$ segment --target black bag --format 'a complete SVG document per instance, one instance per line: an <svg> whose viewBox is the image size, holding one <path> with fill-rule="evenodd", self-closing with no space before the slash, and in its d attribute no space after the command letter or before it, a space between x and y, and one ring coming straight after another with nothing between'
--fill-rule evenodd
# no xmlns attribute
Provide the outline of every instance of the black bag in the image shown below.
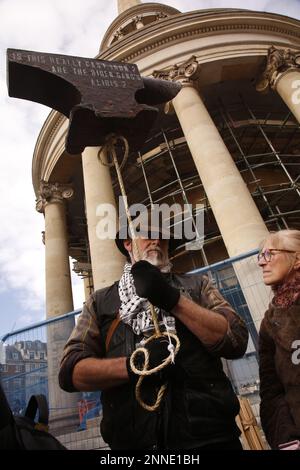
<svg viewBox="0 0 300 470"><path fill-rule="evenodd" d="M0 450L15 450L19 449L28 450L67 450L57 439L48 432L48 424L49 410L47 400L45 395L33 395L30 399L25 412L25 416L13 416L13 415L0 384ZM39 412L38 422L34 421L37 411Z"/></svg>

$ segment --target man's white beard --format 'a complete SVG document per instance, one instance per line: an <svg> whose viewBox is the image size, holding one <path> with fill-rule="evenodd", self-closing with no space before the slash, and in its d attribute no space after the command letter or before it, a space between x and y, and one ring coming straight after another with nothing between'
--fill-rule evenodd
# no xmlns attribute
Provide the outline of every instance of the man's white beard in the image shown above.
<svg viewBox="0 0 300 470"><path fill-rule="evenodd" d="M159 268L161 272L170 272L171 268L171 264L168 258L168 256L165 256L162 251L158 250L151 249L144 252L143 253L141 259L147 261L151 264Z"/></svg>

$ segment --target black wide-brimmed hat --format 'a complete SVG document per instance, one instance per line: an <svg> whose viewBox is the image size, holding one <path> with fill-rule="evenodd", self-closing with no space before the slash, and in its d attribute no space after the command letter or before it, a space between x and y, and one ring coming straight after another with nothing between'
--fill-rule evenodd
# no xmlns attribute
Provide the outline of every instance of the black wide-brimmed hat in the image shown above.
<svg viewBox="0 0 300 470"><path fill-rule="evenodd" d="M116 235L115 241L119 251L127 257L128 253L124 245L124 241L132 238L132 231L134 231L135 236L151 239L165 239L169 240L169 255L173 254L175 250L189 241L179 232L179 236L171 225L171 228L166 222L164 223L161 219L158 224L156 220L153 224L153 211L149 210L132 219L133 230L129 228L129 224L127 220L123 223L120 224L120 228Z"/></svg>

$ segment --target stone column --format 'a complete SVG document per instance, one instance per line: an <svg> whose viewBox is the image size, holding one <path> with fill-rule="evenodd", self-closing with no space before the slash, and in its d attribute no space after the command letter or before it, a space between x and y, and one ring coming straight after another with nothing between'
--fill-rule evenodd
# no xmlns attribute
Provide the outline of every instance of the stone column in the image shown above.
<svg viewBox="0 0 300 470"><path fill-rule="evenodd" d="M256 87L257 91L265 92L270 88L276 90L299 122L300 122L300 51L294 52L287 48L285 49L278 49L273 46L268 51L266 68L263 73L259 78Z"/></svg>
<svg viewBox="0 0 300 470"><path fill-rule="evenodd" d="M88 300L90 296L93 292L93 285L91 275L90 277L87 273L86 275L87 276L83 278L84 286L85 300Z"/></svg>
<svg viewBox="0 0 300 470"><path fill-rule="evenodd" d="M73 196L73 191L70 187L56 183L54 184L42 181L35 209L45 214L45 239L46 261L46 310L48 319L70 312L74 309L73 304L68 248L68 243L65 208L65 200ZM78 422L78 394L71 395L61 390L58 383L58 372L63 348L72 331L75 324L74 318L56 322L47 326L48 381L48 385L51 429L58 433L62 433L72 425L77 426Z"/></svg>
<svg viewBox="0 0 300 470"><path fill-rule="evenodd" d="M73 310L73 301L69 261L65 206L65 200L73 196L73 191L71 188L57 183L53 184L42 181L36 207L39 212L44 212L45 216L45 235L46 257L46 300L47 318L54 317Z"/></svg>
<svg viewBox="0 0 300 470"><path fill-rule="evenodd" d="M102 164L98 158L99 148L93 147L89 147L84 150L82 157L85 194L86 209L88 228L88 232L91 260L94 285L94 291L107 286L119 279L122 273L125 259L123 255L120 253L115 244L114 238L100 239L97 230L97 226L101 220L101 204L109 204L114 207L116 206L109 169L108 167ZM105 156L101 155L104 162Z"/></svg>
<svg viewBox="0 0 300 470"><path fill-rule="evenodd" d="M200 68L194 56L185 63L161 72L155 72L154 76L171 80L180 80L183 86L181 90L172 102L203 185L228 252L231 257L248 252L258 247L262 239L267 235L268 231L247 187L205 106L196 88L196 82L200 72ZM243 261L233 265L254 320L258 328L261 319L269 301L269 290L263 285L261 273L254 258Z"/></svg>

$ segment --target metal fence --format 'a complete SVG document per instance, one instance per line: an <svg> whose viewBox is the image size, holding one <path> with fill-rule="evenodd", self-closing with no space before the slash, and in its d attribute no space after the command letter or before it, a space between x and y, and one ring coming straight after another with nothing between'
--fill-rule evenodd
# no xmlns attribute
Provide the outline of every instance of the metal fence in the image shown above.
<svg viewBox="0 0 300 470"><path fill-rule="evenodd" d="M259 327L270 298L270 291L263 283L262 277L257 266L257 256L258 250L254 250L243 255L234 257L228 259L203 268L193 270L191 273L208 275L226 300L230 303L235 310L244 320L247 326L249 333L249 341L246 353L242 358L234 360L228 360L224 361L224 367L237 394L246 397L251 404L255 415L260 423L259 414L259 384L258 345L258 337ZM246 281L242 286L238 279L236 265L244 263L244 270L247 270L248 274ZM251 301L251 296L255 301Z"/></svg>
<svg viewBox="0 0 300 470"><path fill-rule="evenodd" d="M81 310L77 310L62 316L45 321L17 330L2 337L0 355L1 381L11 407L15 414L22 413L27 402L32 394L43 393L47 396L50 404L50 416L54 422L60 420L62 424L61 432L72 432L86 429L87 422L101 413L100 392L68 394L60 390L57 381L57 373L60 355L63 347ZM247 351L243 358L231 361L225 361L224 365L237 393L248 398L258 416L259 388L257 349L258 330L259 322L263 315L264 307L260 305L259 314L250 311L249 300L249 288L255 298L257 290L262 288L262 278L257 277L256 250L244 255L229 259L191 272L208 275L220 291L245 321L250 333L250 339ZM236 265L245 261L247 272L252 270L255 274L242 287L238 279L238 270Z"/></svg>

